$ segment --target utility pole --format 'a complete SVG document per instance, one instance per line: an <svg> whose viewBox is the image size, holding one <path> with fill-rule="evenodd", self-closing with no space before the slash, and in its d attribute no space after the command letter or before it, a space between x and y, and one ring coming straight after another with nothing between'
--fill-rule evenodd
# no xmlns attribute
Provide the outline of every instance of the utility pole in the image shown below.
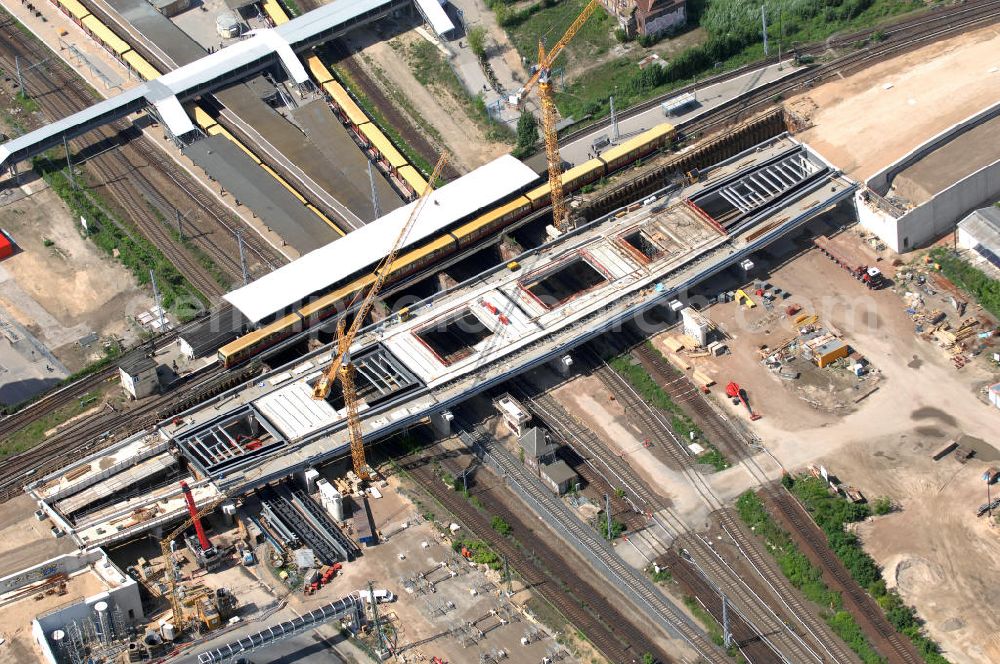
<svg viewBox="0 0 1000 664"><path fill-rule="evenodd" d="M783 38L783 23L782 8L780 3L778 7L779 21L779 30L778 53L778 70L781 71L782 70L781 59L781 49Z"/></svg>
<svg viewBox="0 0 1000 664"><path fill-rule="evenodd" d="M605 494L606 512L607 538L609 542L613 541L612 534L611 513L610 498L610 494Z"/></svg>
<svg viewBox="0 0 1000 664"><path fill-rule="evenodd" d="M70 150L68 145L68 141L65 134L63 134L63 142L69 177L73 188L76 189L77 185L75 181L75 177L72 164Z"/></svg>
<svg viewBox="0 0 1000 664"><path fill-rule="evenodd" d="M723 635L724 647L728 650L732 645L732 637L730 629L728 606L728 600L726 595L720 591L722 598L723 628Z"/></svg>
<svg viewBox="0 0 1000 664"><path fill-rule="evenodd" d="M373 582L369 581L368 585L369 591L369 600L371 604L373 616L373 620L378 636L380 649L381 653L388 653L389 649L385 635L383 631L377 606L377 602L374 595Z"/></svg>
<svg viewBox="0 0 1000 664"><path fill-rule="evenodd" d="M163 309L161 303L161 297L157 287L154 271L151 268L149 271L152 287L154 294L154 298L159 318L160 327L159 331L162 332L165 326L164 315Z"/></svg>
<svg viewBox="0 0 1000 664"><path fill-rule="evenodd" d="M235 232L237 241L238 243L241 267L242 268L243 284L245 287L249 282L249 273L246 260L242 229L237 228Z"/></svg>
<svg viewBox="0 0 1000 664"><path fill-rule="evenodd" d="M371 197L373 209L373 219L378 219L381 215L380 205L373 172L372 162L368 161L368 174L370 182ZM422 192L417 192L418 195Z"/></svg>
<svg viewBox="0 0 1000 664"><path fill-rule="evenodd" d="M763 48L764 54L766 57L769 53L768 42L766 13L765 6L761 5L762 30L763 38Z"/></svg>
<svg viewBox="0 0 1000 664"><path fill-rule="evenodd" d="M15 65L19 88L20 94L25 98L27 98L27 93L25 88L23 79L19 60L19 56L15 54Z"/></svg>
<svg viewBox="0 0 1000 664"><path fill-rule="evenodd" d="M512 589L512 578L507 558L506 556L503 556L504 572L504 576L506 584L507 593L508 597L513 594Z"/></svg>
<svg viewBox="0 0 1000 664"><path fill-rule="evenodd" d="M618 121L614 104L614 96L609 97L610 113L612 123L613 135L613 142L617 143L620 137Z"/></svg>

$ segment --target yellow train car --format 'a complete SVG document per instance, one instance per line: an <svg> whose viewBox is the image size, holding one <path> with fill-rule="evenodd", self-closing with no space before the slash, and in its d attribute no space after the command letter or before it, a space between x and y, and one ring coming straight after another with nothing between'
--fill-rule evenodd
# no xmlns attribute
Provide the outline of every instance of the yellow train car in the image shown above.
<svg viewBox="0 0 1000 664"><path fill-rule="evenodd" d="M360 129L362 134L371 148L376 151L389 166L395 171L403 166L407 165L407 161L392 144L377 126L370 122L361 126Z"/></svg>
<svg viewBox="0 0 1000 664"><path fill-rule="evenodd" d="M532 208L531 201L525 196L519 196L506 204L482 214L473 220L460 226L452 232L461 247L469 246L484 237L518 219L530 212Z"/></svg>
<svg viewBox="0 0 1000 664"><path fill-rule="evenodd" d="M561 178L565 192L570 193L576 191L582 187L599 179L606 174L606 165L600 158L595 158L564 171ZM532 209L537 210L550 204L550 186L547 180L545 183L529 191L525 194L532 204Z"/></svg>
<svg viewBox="0 0 1000 664"><path fill-rule="evenodd" d="M674 134L674 127L667 123L663 123L605 151L600 158L606 164L608 173L613 172L665 146Z"/></svg>
<svg viewBox="0 0 1000 664"><path fill-rule="evenodd" d="M307 64L312 75L318 85L322 85L327 82L332 80L333 76L329 70L315 54L307 58Z"/></svg>
<svg viewBox="0 0 1000 664"><path fill-rule="evenodd" d="M399 169L399 176L404 182L410 193L416 196L422 194L428 183L412 165L407 164Z"/></svg>
<svg viewBox="0 0 1000 664"><path fill-rule="evenodd" d="M263 10L275 26L278 26L288 22L290 20L287 14L281 6L276 0L265 0L262 4Z"/></svg>
<svg viewBox="0 0 1000 664"><path fill-rule="evenodd" d="M217 121L199 105L195 105L193 108L193 112L195 123L196 124L205 131L211 133L209 130L213 127L217 125Z"/></svg>
<svg viewBox="0 0 1000 664"><path fill-rule="evenodd" d="M112 31L95 17L92 15L82 19L83 26L89 31L92 36L116 56L121 57L128 51L131 50L131 46Z"/></svg>
<svg viewBox="0 0 1000 664"><path fill-rule="evenodd" d="M240 363L245 360L249 359L263 350L287 338L302 329L300 325L301 318L298 313L292 313L259 329L242 336L235 340L221 347L218 352L218 357L224 366L229 367Z"/></svg>
<svg viewBox="0 0 1000 664"><path fill-rule="evenodd" d="M330 97L333 103L339 110L343 119L356 130L370 121L366 114L357 104L342 85L334 79L323 84L324 89Z"/></svg>
<svg viewBox="0 0 1000 664"><path fill-rule="evenodd" d="M58 0L57 4L62 11L79 25L82 25L82 21L90 15L90 11L77 0Z"/></svg>
<svg viewBox="0 0 1000 664"><path fill-rule="evenodd" d="M161 75L159 71L140 55L134 51L128 51L122 56L127 66L144 80L148 81L156 79Z"/></svg>

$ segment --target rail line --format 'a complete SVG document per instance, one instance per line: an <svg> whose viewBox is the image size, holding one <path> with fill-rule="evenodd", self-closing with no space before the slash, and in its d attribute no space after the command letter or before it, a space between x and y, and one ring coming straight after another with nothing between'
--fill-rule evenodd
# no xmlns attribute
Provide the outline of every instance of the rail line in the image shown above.
<svg viewBox="0 0 1000 664"><path fill-rule="evenodd" d="M530 410L553 431L574 448L611 483L624 491L636 510L648 515L653 529L659 528L671 539L677 539L697 554L699 566L707 568L715 578L726 582L726 593L748 611L747 622L759 634L759 639L748 643L738 642L748 660L755 662L772 661L782 653L795 657L797 662L823 662L822 658L798 637L787 632L781 619L742 580L736 573L723 564L713 549L691 531L683 520L661 497L654 493L626 462L611 452L595 434L565 411L551 395L546 393L529 396L528 386L522 382L517 385L521 396L526 399ZM611 388L616 397L625 405L630 417L636 416L644 433L651 437L656 448L676 449L678 443L663 435L660 426L647 417L653 413L643 413L641 399L633 400L630 393ZM723 505L712 493L704 479L678 452L677 461L682 472L714 510L723 510Z"/></svg>
<svg viewBox="0 0 1000 664"><path fill-rule="evenodd" d="M414 479L466 527L476 538L484 540L492 549L506 558L510 566L516 570L526 586L537 592L588 638L597 649L611 662L628 662L636 660L645 652L658 653L659 649L601 593L596 590L572 565L562 565L552 571L558 580L539 568L526 552L530 549L536 559L550 564L564 558L549 541L535 534L532 528L523 521L524 514L515 514L497 501L491 501L490 511L510 523L521 547L494 531L484 516L460 494L445 487L429 466L429 462L412 457L402 459L403 466Z"/></svg>
<svg viewBox="0 0 1000 664"><path fill-rule="evenodd" d="M136 128L123 120L96 130L102 141L113 147L87 159L119 204L131 214L143 214L134 220L142 231L158 238L153 242L178 268L191 283L209 297L220 296L223 290L211 275L171 238L165 224L172 224L178 213L187 224L187 237L232 279L241 279L242 273L234 236L236 224L227 208L198 182L166 156L158 158L158 148ZM24 73L33 96L52 117L64 117L94 104L94 97L82 79L46 47L18 29L14 20L0 24L4 37L0 57L4 69L12 71L14 54L39 62L50 60L46 65ZM249 254L261 264L253 271L260 274L288 261L252 233L244 234L244 244ZM168 194L146 177L144 169L155 170L171 181L178 191ZM232 240L232 250L227 250L208 229L219 228ZM150 206L154 206L165 221L157 219Z"/></svg>
<svg viewBox="0 0 1000 664"><path fill-rule="evenodd" d="M795 532L801 535L825 571L837 580L856 615L862 615L870 626L892 649L890 660L907 664L917 664L922 661L912 644L902 639L870 596L865 593L830 549L825 537L796 499L782 487L773 485L755 459L747 453L749 445L745 437L701 395L687 377L674 370L659 353L643 342L631 350L649 370L657 383L661 384L672 400L691 409L698 423L713 441L732 458L738 458L774 504L794 527ZM759 569L770 570L768 584L778 581L778 588L786 584L772 557L763 554L746 533L743 525L729 509L718 513L723 528L736 542L744 556ZM798 618L813 617L797 593L785 592L780 595ZM829 644L833 650L842 649L842 657L849 653L838 640Z"/></svg>

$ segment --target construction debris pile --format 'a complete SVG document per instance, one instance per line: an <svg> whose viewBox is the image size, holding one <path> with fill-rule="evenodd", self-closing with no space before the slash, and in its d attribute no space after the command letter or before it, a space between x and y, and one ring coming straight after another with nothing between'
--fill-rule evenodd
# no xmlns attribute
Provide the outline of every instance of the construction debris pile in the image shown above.
<svg viewBox="0 0 1000 664"><path fill-rule="evenodd" d="M968 304L964 296L949 279L933 271L934 265L927 263L917 268L902 268L896 273L906 307L906 312L914 322L914 332L920 338L936 344L949 356L956 369L960 369L972 359L994 345L994 339L997 329L995 323L983 314L977 316L967 315ZM953 313L954 319L949 317Z"/></svg>

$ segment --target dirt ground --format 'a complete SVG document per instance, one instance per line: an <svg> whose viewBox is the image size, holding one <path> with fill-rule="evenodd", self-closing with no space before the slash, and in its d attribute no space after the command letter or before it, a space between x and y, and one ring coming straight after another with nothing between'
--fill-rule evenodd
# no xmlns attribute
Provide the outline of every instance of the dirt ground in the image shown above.
<svg viewBox="0 0 1000 664"><path fill-rule="evenodd" d="M1000 656L1000 618L980 600L990 592L991 573L1000 563L995 540L997 530L975 516L975 508L987 499L981 476L995 452L998 413L980 398L982 387L999 376L981 357L958 371L941 348L917 337L901 296L891 289L870 291L816 250L801 251L806 243L783 242L787 254L756 257L759 266L770 261L773 270L765 276L772 283L793 292L792 300L839 329L850 346L871 360L880 373L880 389L845 411L815 406L761 365L755 348L763 339L783 340L789 333L789 322L776 320L773 329L751 330L735 302L710 306L705 313L729 334L732 353L697 365L720 381L736 380L749 391L750 399L763 418L749 426L788 469L802 469L807 463L821 463L845 482L857 487L870 498L887 495L901 508L899 512L864 524L859 530L869 552L885 567L887 580L898 585L905 600L913 604L952 662L996 662ZM936 463L930 460L931 451L962 433L985 440L981 455L962 466L951 457ZM731 406L722 396L721 406L737 417L746 418L742 407ZM867 251L848 230L841 241L855 243L855 252ZM712 396L724 394L717 385Z"/></svg>
<svg viewBox="0 0 1000 664"><path fill-rule="evenodd" d="M811 119L814 126L797 136L854 178L863 180L944 129L996 102L1000 91L1000 28L990 27L941 41L841 79L829 82L789 101L786 106Z"/></svg>
<svg viewBox="0 0 1000 664"><path fill-rule="evenodd" d="M27 186L31 194L0 208L0 225L17 244L19 252L0 264L0 307L41 341L71 371L81 368L103 351L99 342L86 349L77 346L78 339L92 332L103 338L113 336L132 342L139 330L128 318L154 307L153 297L138 287L128 271L80 234L78 220L71 216L60 199L39 180Z"/></svg>
<svg viewBox="0 0 1000 664"><path fill-rule="evenodd" d="M373 78L394 101L401 112L410 116L418 128L427 121L439 135L460 171L467 172L492 160L510 150L505 144L489 142L480 127L468 117L461 104L450 92L439 88L429 89L421 84L415 77L405 55L411 44L423 38L413 30L386 41L359 31L346 39L355 48L361 48L362 57L358 60ZM407 100L407 104L400 104L397 100L400 94Z"/></svg>

